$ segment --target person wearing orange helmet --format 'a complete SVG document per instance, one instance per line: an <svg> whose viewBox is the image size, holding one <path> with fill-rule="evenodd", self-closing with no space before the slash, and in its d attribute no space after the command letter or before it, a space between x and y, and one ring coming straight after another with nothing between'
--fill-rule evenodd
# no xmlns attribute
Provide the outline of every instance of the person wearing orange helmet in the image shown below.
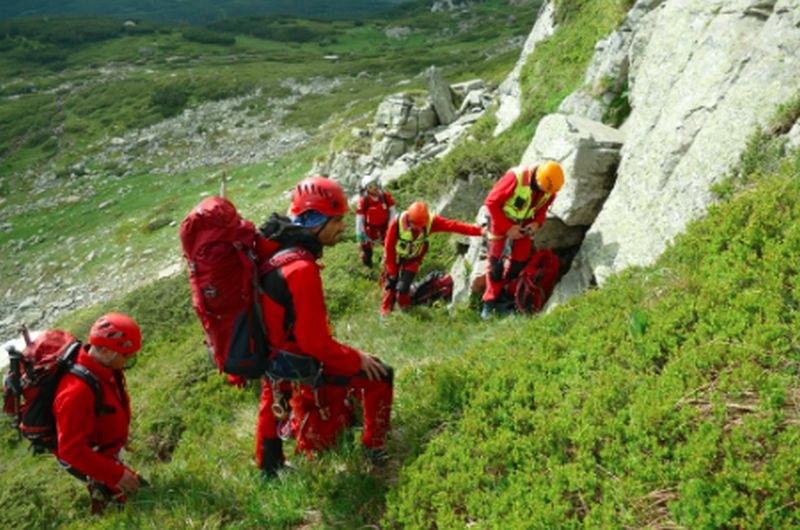
<svg viewBox="0 0 800 530"><path fill-rule="evenodd" d="M486 287L483 296L482 318L486 318L497 309L497 304L506 283L515 278L524 270L531 256L532 250L532 237L543 225L548 207L555 199L564 182L564 174L561 165L554 161L549 161L537 166L519 166L511 169L498 180L484 201L489 213L490 225ZM510 262L506 268L503 259L507 241L510 241Z"/></svg>
<svg viewBox="0 0 800 530"><path fill-rule="evenodd" d="M430 234L438 232L448 232L471 236L481 236L485 232L481 226L468 224L435 215L431 216L425 201L416 201L390 223L384 243L385 253L385 274L384 291L380 311L381 317L385 318L392 310L396 300L398 307L402 310L409 308L412 303L410 292L412 282L420 267L428 248L428 238Z"/></svg>
<svg viewBox="0 0 800 530"><path fill-rule="evenodd" d="M86 483L90 493L92 513L102 513L109 504L120 505L126 501L127 496L137 492L143 481L138 474L121 462L120 453L128 441L131 412L123 369L134 363L142 341L140 328L132 318L120 313L113 312L100 317L90 329L88 344L82 345L72 372L65 373L57 386L52 409L56 424L57 446L54 452L62 468ZM92 380L98 385L102 406L97 408L95 390L86 382ZM79 369L82 377L73 372Z"/></svg>
<svg viewBox="0 0 800 530"><path fill-rule="evenodd" d="M288 218L274 214L260 229L261 235L280 244L281 249L269 261L261 276L262 306L270 345L283 362L306 366L312 364L321 370L314 378L314 384L300 383L294 384L289 403L291 412L285 433L276 428L276 398L272 384L266 378L263 386L258 429L260 438L257 458L265 475L272 476L283 466L284 460L280 434L293 434L297 441L297 451L309 455L334 445L343 429L352 424L354 412L350 397L361 399L364 429L361 441L366 454L375 465L384 463L387 457L384 447L389 428L393 396L393 370L380 359L334 340L327 314L318 260L322 257L323 248L336 245L345 227L344 216L348 212L347 199L341 186L334 180L316 176L304 179L294 188ZM299 250L306 254L304 259L288 259Z"/></svg>

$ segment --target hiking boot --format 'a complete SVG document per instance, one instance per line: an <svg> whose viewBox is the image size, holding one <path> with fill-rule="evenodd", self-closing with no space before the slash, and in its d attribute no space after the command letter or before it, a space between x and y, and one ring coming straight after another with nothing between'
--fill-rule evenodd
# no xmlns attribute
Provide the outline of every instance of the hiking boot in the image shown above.
<svg viewBox="0 0 800 530"><path fill-rule="evenodd" d="M383 468L388 464L389 460L389 455L385 448L380 447L374 448L364 447L364 451L372 466L376 468Z"/></svg>
<svg viewBox="0 0 800 530"><path fill-rule="evenodd" d="M482 320L487 320L491 317L494 312L494 302L488 301L483 303L481 311L480 316Z"/></svg>

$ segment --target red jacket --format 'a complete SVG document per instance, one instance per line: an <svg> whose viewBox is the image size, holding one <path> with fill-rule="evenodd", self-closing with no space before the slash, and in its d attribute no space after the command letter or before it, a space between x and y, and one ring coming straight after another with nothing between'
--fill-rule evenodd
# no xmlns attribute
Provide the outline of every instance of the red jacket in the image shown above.
<svg viewBox="0 0 800 530"><path fill-rule="evenodd" d="M128 441L130 417L130 406L123 373L103 366L88 354L88 345L84 345L78 356L77 363L85 367L97 377L101 388L103 404L114 408L113 412L95 417L96 396L91 387L77 376L70 373L64 375L57 388L52 410L55 417L58 441L56 456L83 474L111 488L116 487L126 467L115 458Z"/></svg>
<svg viewBox="0 0 800 530"><path fill-rule="evenodd" d="M368 194L359 198L356 214L364 216L364 221L367 226L383 228L389 222L390 207L395 206L395 202L391 195L388 191L381 191L376 198Z"/></svg>
<svg viewBox="0 0 800 530"><path fill-rule="evenodd" d="M500 235L504 236L511 227L516 223L507 217L503 210L504 205L514 194L515 189L517 185L517 179L514 171L509 171L498 180L486 198L485 203L489 211L491 222L491 233L494 235ZM557 194L552 194L550 198L540 207L533 213L529 219L523 220L523 225L526 225L533 221L537 222L540 226L544 224L546 213L549 206L556 197ZM535 204L542 198L543 192L534 189L532 195L532 204Z"/></svg>
<svg viewBox="0 0 800 530"><path fill-rule="evenodd" d="M399 268L399 263L396 250L396 247L399 235L398 222L402 215L398 215L390 224L387 232L384 244L385 252L385 259L387 274L391 276L397 276ZM480 226L468 224L435 215L432 218L430 234L438 232L448 232L471 236L479 236L483 233ZM427 250L427 245L420 255L414 259L421 262ZM421 235L421 231L414 232L415 239Z"/></svg>
<svg viewBox="0 0 800 530"><path fill-rule="evenodd" d="M265 292L262 296L262 305L270 343L273 347L293 353L309 355L323 363L326 373L342 375L355 375L361 370L361 359L358 351L333 339L326 309L320 272L321 266L314 261L300 259L289 263L266 276L262 282ZM288 292L291 310L294 314L292 325L291 313L287 316L287 309L279 300L283 285ZM285 324L291 324L287 330Z"/></svg>

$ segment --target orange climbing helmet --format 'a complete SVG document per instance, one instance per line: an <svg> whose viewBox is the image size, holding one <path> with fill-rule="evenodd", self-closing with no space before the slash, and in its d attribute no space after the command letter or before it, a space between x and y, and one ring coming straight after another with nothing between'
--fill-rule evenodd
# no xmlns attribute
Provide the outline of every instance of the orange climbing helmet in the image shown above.
<svg viewBox="0 0 800 530"><path fill-rule="evenodd" d="M540 189L546 193L553 194L557 193L563 185L564 181L564 175L562 167L558 162L548 161L538 167L535 177L537 185Z"/></svg>
<svg viewBox="0 0 800 530"><path fill-rule="evenodd" d="M406 211L408 220L416 227L422 227L426 226L430 218L429 212L426 204L422 201L416 201L410 205Z"/></svg>

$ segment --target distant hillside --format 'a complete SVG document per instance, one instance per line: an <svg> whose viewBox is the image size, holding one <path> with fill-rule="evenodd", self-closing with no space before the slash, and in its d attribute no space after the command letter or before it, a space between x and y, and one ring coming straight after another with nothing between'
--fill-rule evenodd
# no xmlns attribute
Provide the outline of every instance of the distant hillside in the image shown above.
<svg viewBox="0 0 800 530"><path fill-rule="evenodd" d="M350 18L374 14L391 8L402 3L408 3L413 0L338 0L334 2L326 0L227 0L223 1L197 0L190 2L179 0L73 0L69 1L43 0L10 0L0 4L0 19L47 15L98 15L148 19L157 21L180 22L184 21L194 24L203 24L222 18L260 14L276 14L303 17L332 18Z"/></svg>

